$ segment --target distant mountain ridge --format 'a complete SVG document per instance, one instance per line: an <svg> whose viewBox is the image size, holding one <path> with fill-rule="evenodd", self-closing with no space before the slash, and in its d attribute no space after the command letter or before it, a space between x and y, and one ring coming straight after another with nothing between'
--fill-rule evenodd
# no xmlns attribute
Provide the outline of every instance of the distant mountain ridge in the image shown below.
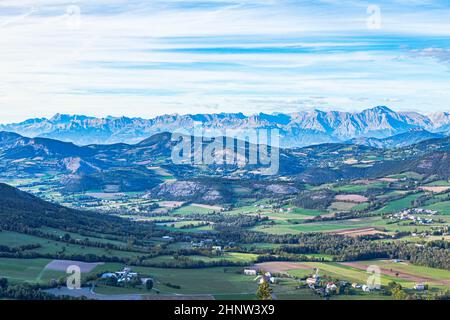
<svg viewBox="0 0 450 320"><path fill-rule="evenodd" d="M159 190L162 184L184 181L190 181L195 183L184 183L162 189L165 193L179 196L185 192L188 196L193 187L203 194L195 201L212 202L227 198L227 186L217 189L208 187L209 183L197 181L203 179L225 178L234 180L253 179L260 181L270 179L262 174L268 164L250 162L242 155L248 155L252 146L248 142L239 148L236 141L225 149L213 151L218 160L226 154L237 161L230 163L198 163L194 161L202 150L194 149L196 137L185 137L190 139L192 152L187 160L176 164L172 158L174 150L179 150L178 141L171 133L159 133L136 144L124 144L77 146L72 143L43 138L27 138L14 133L0 132L0 180L5 181L21 179L39 179L46 177L63 192L81 192L102 190L104 192L145 192ZM279 170L274 172L275 176L292 181L307 183L325 183L347 179L359 179L376 178L386 175L412 171L429 176L434 175L442 179L450 179L450 137L429 139L409 146L387 150L358 144L338 143L331 143L291 149L281 149L271 148L271 152L279 152ZM205 152L214 144L214 140L226 138L218 137L202 144Z"/></svg>
<svg viewBox="0 0 450 320"><path fill-rule="evenodd" d="M30 119L20 123L0 125L0 131L14 132L24 136L50 138L73 143L79 145L125 143L135 144L155 134L163 132L175 132L181 129L187 130L188 134L193 134L193 128L199 125L212 135L219 136L221 130L230 130L249 129L254 130L279 129L281 138L281 147L291 148L324 143L344 142L352 139L369 138L382 139L416 130L426 130L432 133L444 133L448 135L450 131L450 113L446 112L435 113L427 116L414 112L396 112L383 105L356 113L336 111L303 111L287 114L283 113L269 114L262 113L247 116L242 113L201 114L175 115L163 115L150 119L119 117L98 118L81 115L66 115L58 114L49 119L43 118Z"/></svg>
<svg viewBox="0 0 450 320"><path fill-rule="evenodd" d="M386 148L400 148L405 147L424 141L434 139L444 138L446 134L438 133L433 133L423 129L413 129L403 133L402 133L385 138L381 139L361 137L352 139L347 142L350 144L364 145L366 146L385 149Z"/></svg>

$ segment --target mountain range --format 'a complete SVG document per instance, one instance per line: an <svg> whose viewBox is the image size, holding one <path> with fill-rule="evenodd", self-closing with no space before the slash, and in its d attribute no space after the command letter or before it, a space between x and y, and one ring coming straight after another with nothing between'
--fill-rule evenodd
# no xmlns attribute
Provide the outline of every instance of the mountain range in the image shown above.
<svg viewBox="0 0 450 320"><path fill-rule="evenodd" d="M385 149L406 147L426 140L444 138L446 134L440 133L435 133L422 129L411 129L409 131L381 139L368 137L361 137L352 139L346 142L352 144L363 145L372 147Z"/></svg>
<svg viewBox="0 0 450 320"><path fill-rule="evenodd" d="M275 181L279 179L304 183L322 183L338 181L344 179L362 179L373 178L410 171L414 171L426 175L432 175L448 180L450 173L447 168L450 164L450 137L428 139L406 147L390 149L382 149L364 145L344 143L330 143L299 148L285 149L270 148L270 152L279 151L279 171L273 176L266 179L261 173L265 168L263 164L252 164L245 159L239 162L239 156L247 155L252 144L245 144L245 151L227 146L216 153L220 158L226 153L236 154L231 157L238 160L230 164L203 164L190 161L180 164L174 163L172 157L173 151L178 142L171 133L159 133L136 144L123 144L78 146L72 143L46 138L28 138L14 133L0 132L0 179L6 181L21 179L39 179L45 177L46 183L54 185L66 192L83 192L89 190L99 190L110 192L153 191L180 194L191 189L203 190L202 200L207 202L211 199L217 200L217 192L222 196L228 192L225 185L221 190L207 188L209 178L219 181L223 178L234 180ZM203 143L206 148L215 140L225 137L219 137ZM177 181L175 185L167 186L168 181ZM191 144L196 141L195 137L190 137ZM190 156L195 159L195 152ZM238 146L237 139L233 145Z"/></svg>
<svg viewBox="0 0 450 320"><path fill-rule="evenodd" d="M240 130L255 130L278 129L280 133L280 146L284 148L293 148L317 144L343 142L354 139L366 144L374 143L379 146L388 145L392 147L389 143L368 142L364 139L384 139L392 136L420 130L445 135L450 135L450 112L441 112L425 115L415 112L396 112L383 105L356 113L336 111L302 111L288 114L282 113L267 114L263 113L248 116L241 113L233 113L182 115L162 115L152 119L117 117L98 118L81 115L68 115L58 114L49 119L45 118L30 119L20 123L0 125L0 131L14 132L24 136L50 138L73 143L77 145L124 143L135 144L155 134L163 132L175 132L183 128L187 134L194 134L193 128L200 125L205 131L206 135L216 136L225 135L224 130L231 130L235 133ZM242 138L239 134L235 138Z"/></svg>

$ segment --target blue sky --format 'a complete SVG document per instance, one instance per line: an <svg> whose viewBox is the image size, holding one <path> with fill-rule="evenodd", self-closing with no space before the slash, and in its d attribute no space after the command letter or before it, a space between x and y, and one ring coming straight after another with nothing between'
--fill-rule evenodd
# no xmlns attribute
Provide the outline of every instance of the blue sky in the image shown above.
<svg viewBox="0 0 450 320"><path fill-rule="evenodd" d="M94 0L65 1L45 0L1 0L0 5L0 110L0 122L18 121L31 117L52 116L55 112L76 114L153 117L158 114L236 112L252 113L263 112L292 112L314 108L356 111L378 105L387 105L396 110L411 110L426 113L450 110L450 4L448 0L340 1L251 0L195 1L167 0L156 1Z"/></svg>

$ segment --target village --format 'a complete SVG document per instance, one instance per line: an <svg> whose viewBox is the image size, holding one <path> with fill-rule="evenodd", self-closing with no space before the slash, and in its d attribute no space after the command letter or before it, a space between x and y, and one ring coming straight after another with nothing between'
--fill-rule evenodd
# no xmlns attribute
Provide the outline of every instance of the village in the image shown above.
<svg viewBox="0 0 450 320"><path fill-rule="evenodd" d="M385 290L383 289L380 283L360 283L334 279L332 280L327 276L319 276L319 269L314 268L314 274L302 279L298 279L299 283L297 289L308 288L318 295L324 297L328 297L332 295L349 294L351 290L359 290L363 293L370 294L368 293ZM284 273L274 275L270 272L265 272L264 270L253 268L243 270L244 275L255 277L253 281L257 281L260 285L265 282L271 285L276 285L280 283L282 277L286 277L293 278L289 275ZM416 283L413 287L414 291L420 292L428 290L428 285L423 283ZM402 261L397 259L393 259L392 262L397 263L401 263Z"/></svg>
<svg viewBox="0 0 450 320"><path fill-rule="evenodd" d="M389 216L388 215L389 219L394 220L399 220L403 221L408 220L415 224L421 224L421 225L434 223L432 218L424 218L417 215L426 215L433 216L439 214L439 212L434 210L425 209L417 208L413 208L411 209L407 209L393 214Z"/></svg>
<svg viewBox="0 0 450 320"><path fill-rule="evenodd" d="M119 286L125 286L129 285L132 286L143 285L147 287L147 289L151 289L153 286L153 279L149 277L142 277L138 272L133 272L131 268L125 266L122 271L108 272L103 273L100 277L100 280L108 285Z"/></svg>

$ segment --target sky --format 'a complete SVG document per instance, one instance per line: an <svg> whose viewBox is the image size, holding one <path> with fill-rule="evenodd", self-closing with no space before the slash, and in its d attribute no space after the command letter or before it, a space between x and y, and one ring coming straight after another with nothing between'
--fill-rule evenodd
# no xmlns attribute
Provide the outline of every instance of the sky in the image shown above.
<svg viewBox="0 0 450 320"><path fill-rule="evenodd" d="M356 111L383 104L399 111L416 111L427 113L450 110L450 0L392 0L388 1L324 0L112 0L80 0L66 1L44 0L0 0L0 123L8 123L36 117L51 117L56 113L83 114L95 116L128 116L149 118L162 114L241 112L247 114L281 112L286 113L312 109Z"/></svg>

